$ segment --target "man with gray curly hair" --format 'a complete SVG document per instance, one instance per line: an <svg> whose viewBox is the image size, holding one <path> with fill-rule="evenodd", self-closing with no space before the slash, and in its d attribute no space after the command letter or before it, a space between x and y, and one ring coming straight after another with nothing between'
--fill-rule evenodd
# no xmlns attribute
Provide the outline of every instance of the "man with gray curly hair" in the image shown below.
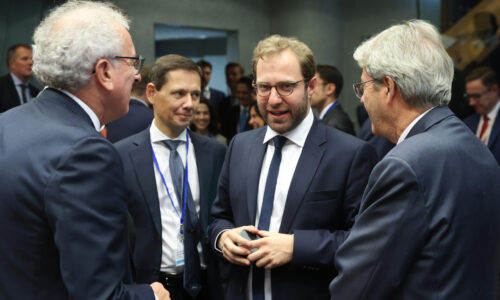
<svg viewBox="0 0 500 300"><path fill-rule="evenodd" d="M500 168L487 148L446 106L451 97L451 85L453 77L453 63L442 44L440 36L435 27L424 21L412 20L389 28L361 44L354 53L354 58L362 69L361 82L354 85L354 91L366 108L372 122L372 131L398 144L374 167L363 197L359 214L347 239L336 253L336 267L339 273L330 285L331 298L336 300L355 299L499 299L500 245Z"/></svg>
<svg viewBox="0 0 500 300"><path fill-rule="evenodd" d="M132 83L140 80L139 70L143 59L137 56L128 29L128 19L116 6L107 3L84 1L70 1L52 10L36 29L34 36L34 71L40 81L48 86L35 100L0 115L0 181L2 185L0 190L0 295L2 299L170 299L167 291L157 282L150 285L125 285L133 282L127 238L127 208L123 169L118 152L99 132L101 126L127 113Z"/></svg>

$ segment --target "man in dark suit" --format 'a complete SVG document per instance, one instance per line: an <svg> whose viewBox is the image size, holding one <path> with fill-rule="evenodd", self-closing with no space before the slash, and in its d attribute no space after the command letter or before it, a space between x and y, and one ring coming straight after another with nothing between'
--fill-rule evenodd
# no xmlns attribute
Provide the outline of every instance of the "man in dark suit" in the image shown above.
<svg viewBox="0 0 500 300"><path fill-rule="evenodd" d="M477 137L488 147L500 165L500 122L495 122L500 108L500 93L498 77L495 71L488 67L479 67L471 72L466 78L466 92L465 96L469 101L469 105L473 107L476 113L466 118L464 121Z"/></svg>
<svg viewBox="0 0 500 300"><path fill-rule="evenodd" d="M314 119L309 100L316 85L314 58L309 48L303 43L295 39L274 35L259 42L254 52L253 62L259 108L268 126L236 135L229 147L219 181L218 195L212 210L214 220L210 227L211 245L232 264L226 299L328 299L328 283L335 275L333 263L335 251L344 240L354 220L369 173L376 160L376 156L372 148L361 140L327 126ZM240 234L247 234L261 239L249 241Z"/></svg>
<svg viewBox="0 0 500 300"><path fill-rule="evenodd" d="M209 83L211 78L212 66L210 62L204 60L200 60L197 64L201 68L202 74L202 93L203 97L210 100L214 106L214 108L219 112L219 107L226 97L223 92L216 89L210 88Z"/></svg>
<svg viewBox="0 0 500 300"><path fill-rule="evenodd" d="M187 130L201 94L201 74L197 65L187 58L177 55L167 55L158 59L152 67L151 81L147 86L147 95L154 108L154 120L151 127L116 144L125 166L125 175L130 197L129 206L135 229L134 256L138 283L160 280L169 291L173 300L192 299L223 299L217 264L217 257L209 250L207 231L211 207L216 195L217 182L224 158L226 147L214 140L194 133ZM176 164L171 155L177 155L182 161L179 167L180 171L176 173ZM178 147L172 151L172 143L179 143Z"/></svg>
<svg viewBox="0 0 500 300"><path fill-rule="evenodd" d="M131 96L128 113L124 116L107 124L106 127L106 138L113 143L137 133L140 132L149 127L153 118L153 112L146 95L146 87L150 80L150 75L151 67L147 66L144 66L140 73L141 77L141 81L134 83L132 87Z"/></svg>
<svg viewBox="0 0 500 300"><path fill-rule="evenodd" d="M354 58L362 69L361 82L355 85L356 94L366 108L372 122L373 132L397 144L374 168L363 196L359 213L347 239L337 251L335 261L339 274L330 284L331 300L380 299L497 299L500 295L500 184L500 169L491 153L445 105L450 101L453 76L453 62L442 45L440 34L434 26L422 20L414 20L391 27L361 44L354 53Z"/></svg>
<svg viewBox="0 0 500 300"><path fill-rule="evenodd" d="M353 124L348 115L343 110L338 99L343 87L343 80L342 75L336 67L327 65L318 65L316 70L317 86L315 89L311 99L311 106L316 109L319 114L319 119L322 120L325 125L333 127L350 134L355 135Z"/></svg>
<svg viewBox="0 0 500 300"><path fill-rule="evenodd" d="M0 295L0 299L156 299L170 299L167 292L159 282L148 285L125 285L133 282L127 238L127 206L122 164L118 152L99 132L101 125L126 113L132 83L139 80L140 64L134 63L136 54L128 28L128 18L112 4L72 1L53 10L36 29L34 36L34 70L40 80L49 87L35 100L0 115L0 183ZM103 59L103 51L113 56ZM96 27L96 23L105 25Z"/></svg>
<svg viewBox="0 0 500 300"><path fill-rule="evenodd" d="M32 52L29 45L21 44L17 44L10 47L7 51L7 62L10 72L0 78L0 113L19 105L26 103L38 94L39 90L27 81L32 75L32 67L33 63L32 58Z"/></svg>
<svg viewBox="0 0 500 300"><path fill-rule="evenodd" d="M231 105L227 106L221 120L222 124L222 132L227 139L229 140L237 133L253 129L249 123L250 113L249 114L250 105L254 102L252 80L250 77L242 76L237 82L235 88L235 94L238 101L238 106Z"/></svg>

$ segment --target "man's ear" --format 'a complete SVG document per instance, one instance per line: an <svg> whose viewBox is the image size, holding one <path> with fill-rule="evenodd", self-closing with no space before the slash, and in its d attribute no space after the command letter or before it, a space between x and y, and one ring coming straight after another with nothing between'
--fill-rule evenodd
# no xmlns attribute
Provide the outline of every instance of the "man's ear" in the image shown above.
<svg viewBox="0 0 500 300"><path fill-rule="evenodd" d="M146 95L151 105L154 105L154 97L157 91L155 85L151 82L149 82L146 87Z"/></svg>
<svg viewBox="0 0 500 300"><path fill-rule="evenodd" d="M317 86L317 81L316 76L314 76L309 80L308 85L308 94L309 100L314 92L314 91Z"/></svg>
<svg viewBox="0 0 500 300"><path fill-rule="evenodd" d="M96 81L103 87L108 90L112 90L114 86L114 84L112 80L112 74L111 70L112 66L110 61L105 59L99 59L95 65L95 70L94 70Z"/></svg>
<svg viewBox="0 0 500 300"><path fill-rule="evenodd" d="M396 94L397 90L397 86L394 80L389 76L384 76L382 79L382 86L381 88L385 90L385 93L387 97L388 102L391 102L394 98Z"/></svg>
<svg viewBox="0 0 500 300"><path fill-rule="evenodd" d="M336 90L336 85L333 83L329 83L325 86L326 90L326 94L329 96L333 96Z"/></svg>

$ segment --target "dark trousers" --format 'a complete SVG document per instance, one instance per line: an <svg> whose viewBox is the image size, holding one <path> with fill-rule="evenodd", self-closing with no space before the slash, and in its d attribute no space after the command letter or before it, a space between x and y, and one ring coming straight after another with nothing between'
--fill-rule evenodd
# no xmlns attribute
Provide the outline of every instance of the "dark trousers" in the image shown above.
<svg viewBox="0 0 500 300"><path fill-rule="evenodd" d="M202 288L200 292L196 298L192 298L186 291L183 286L183 274L175 275L167 275L166 273L160 272L159 281L170 293L171 300L219 300L210 298L208 283L207 272L204 270L202 270Z"/></svg>

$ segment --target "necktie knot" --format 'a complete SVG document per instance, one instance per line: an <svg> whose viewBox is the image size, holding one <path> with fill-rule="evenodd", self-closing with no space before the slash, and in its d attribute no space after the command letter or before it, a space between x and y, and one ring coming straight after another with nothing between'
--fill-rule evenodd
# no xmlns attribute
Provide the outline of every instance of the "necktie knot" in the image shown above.
<svg viewBox="0 0 500 300"><path fill-rule="evenodd" d="M287 138L283 136L278 135L273 138L275 149L281 151L282 147L283 147L287 140Z"/></svg>
<svg viewBox="0 0 500 300"><path fill-rule="evenodd" d="M164 143L170 151L175 151L182 141L178 140L163 140Z"/></svg>
<svg viewBox="0 0 500 300"><path fill-rule="evenodd" d="M488 122L489 120L488 116L485 114L483 116L484 122Z"/></svg>

